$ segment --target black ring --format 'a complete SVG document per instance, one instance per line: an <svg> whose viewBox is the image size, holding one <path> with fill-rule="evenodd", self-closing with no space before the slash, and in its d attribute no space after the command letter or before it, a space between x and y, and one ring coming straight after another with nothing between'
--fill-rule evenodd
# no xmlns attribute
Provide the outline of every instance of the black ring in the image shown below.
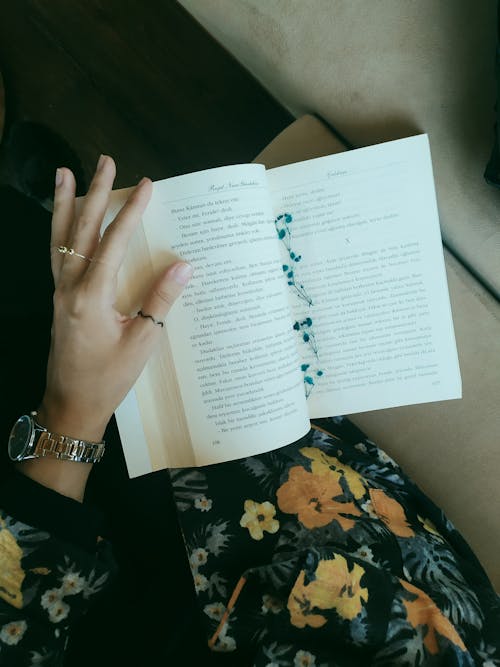
<svg viewBox="0 0 500 667"><path fill-rule="evenodd" d="M155 325L158 325L163 328L164 326L164 322L156 319L150 314L143 313L140 309L137 314L143 318L147 318L152 320Z"/></svg>

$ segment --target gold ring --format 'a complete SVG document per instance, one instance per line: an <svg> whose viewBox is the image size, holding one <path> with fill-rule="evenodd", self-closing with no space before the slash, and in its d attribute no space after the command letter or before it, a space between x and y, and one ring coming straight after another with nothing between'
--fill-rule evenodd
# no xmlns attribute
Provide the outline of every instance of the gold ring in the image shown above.
<svg viewBox="0 0 500 667"><path fill-rule="evenodd" d="M62 254L66 254L76 256L90 262L92 261L92 259L87 257L84 255L74 250L76 249L65 247L67 246L59 246L56 248L58 252Z"/></svg>

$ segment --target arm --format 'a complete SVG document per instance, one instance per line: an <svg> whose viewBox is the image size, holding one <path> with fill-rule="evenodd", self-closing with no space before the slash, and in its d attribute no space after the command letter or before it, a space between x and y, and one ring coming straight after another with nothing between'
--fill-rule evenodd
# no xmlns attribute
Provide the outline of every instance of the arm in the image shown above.
<svg viewBox="0 0 500 667"><path fill-rule="evenodd" d="M161 338L162 328L149 319L119 313L115 308L117 275L129 241L150 199L152 182L143 178L101 239L100 232L115 174L115 165L110 157L102 157L79 216L75 217L75 182L72 172L63 168L58 170L52 223L51 260L55 286L53 323L45 392L35 420L54 434L100 443L110 417L136 380L154 347ZM113 567L109 546L99 538L98 521L82 502L91 464L47 458L36 458L16 463L16 470L0 493L0 660L4 664L30 664L32 652L50 652L50 664L59 664L71 622L85 611L92 598L105 584ZM165 269L144 299L143 311L154 315L155 320L162 320L190 277L190 266L180 262ZM79 255L58 253L57 246L73 247Z"/></svg>

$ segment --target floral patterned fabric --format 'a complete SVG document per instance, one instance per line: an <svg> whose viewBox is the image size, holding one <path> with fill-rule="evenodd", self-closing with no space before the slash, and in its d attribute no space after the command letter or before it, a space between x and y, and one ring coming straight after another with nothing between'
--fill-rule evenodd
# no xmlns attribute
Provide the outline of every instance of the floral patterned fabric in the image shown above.
<svg viewBox="0 0 500 667"><path fill-rule="evenodd" d="M263 455L200 469L184 469L171 472L176 502L208 642L213 651L233 654L234 664L274 667L328 667L348 665L480 665L490 667L500 664L500 600L470 548L443 513L410 481L397 464L344 417L316 421L308 435L290 446Z"/></svg>
<svg viewBox="0 0 500 667"><path fill-rule="evenodd" d="M95 552L91 554L79 547L56 538L48 532L39 530L13 518L0 510L0 664L18 666L62 665L66 643L71 624L86 612L92 599L105 586L114 567L109 545L104 541L98 543Z"/></svg>

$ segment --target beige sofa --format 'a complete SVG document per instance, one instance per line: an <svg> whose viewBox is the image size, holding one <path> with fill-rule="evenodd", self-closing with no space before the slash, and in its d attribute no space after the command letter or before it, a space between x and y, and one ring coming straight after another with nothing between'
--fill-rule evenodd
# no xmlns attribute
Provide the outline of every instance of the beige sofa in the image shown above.
<svg viewBox="0 0 500 667"><path fill-rule="evenodd" d="M319 115L357 147L423 132L429 133L437 188L442 235L446 246L446 264L463 384L463 399L355 415L350 417L404 466L417 483L445 510L475 550L499 591L500 585L500 307L493 294L500 295L500 192L485 183L482 175L492 146L495 96L494 61L497 38L496 1L477 3L470 0L421 1L365 0L180 0L181 4L299 119L276 139L258 159L276 165L336 151L342 148L328 129L306 113Z"/></svg>

